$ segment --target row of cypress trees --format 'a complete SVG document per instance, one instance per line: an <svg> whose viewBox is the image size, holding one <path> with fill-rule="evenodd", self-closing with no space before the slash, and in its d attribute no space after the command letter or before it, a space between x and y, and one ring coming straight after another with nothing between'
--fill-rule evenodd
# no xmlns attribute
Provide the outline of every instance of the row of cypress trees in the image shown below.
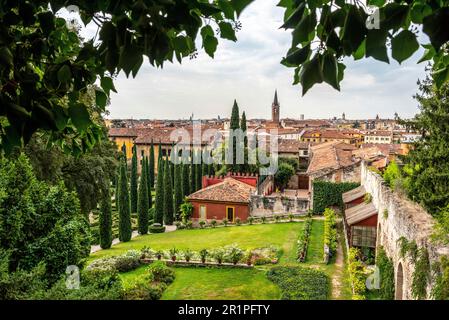
<svg viewBox="0 0 449 320"><path fill-rule="evenodd" d="M138 162L137 151L134 145L131 166L131 175L128 183L128 173L126 161L126 146L122 147L122 153L116 181L116 205L119 215L119 240L123 242L129 241L132 235L131 214L137 212L139 234L147 234L149 226L149 210L154 206L154 223L171 225L180 213L180 207L185 197L202 188L202 176L214 174L214 166L200 163L181 164L177 161L171 161L167 157L163 158L160 143L158 155L157 180L155 174L154 144L151 142L150 155L141 159L142 169L139 181L137 167ZM100 206L100 244L102 248L109 248L112 243L112 230L111 201L108 186ZM154 204L151 192L155 188L156 194ZM176 149L172 148L172 156L178 154ZM201 153L193 153L192 157L199 157Z"/></svg>

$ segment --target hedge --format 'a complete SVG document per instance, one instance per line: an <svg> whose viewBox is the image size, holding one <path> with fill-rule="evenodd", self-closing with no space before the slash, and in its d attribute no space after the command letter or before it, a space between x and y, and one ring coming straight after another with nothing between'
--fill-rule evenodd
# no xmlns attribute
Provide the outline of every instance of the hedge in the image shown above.
<svg viewBox="0 0 449 320"><path fill-rule="evenodd" d="M298 261L303 263L306 259L307 250L309 242L311 230L312 228L312 220L310 217L305 221L304 226L300 234L297 244L297 249Z"/></svg>
<svg viewBox="0 0 449 320"><path fill-rule="evenodd" d="M280 287L281 291L281 300L325 300L329 297L330 282L328 276L323 272L318 270L296 266L282 266L278 267L274 267L267 272L267 278Z"/></svg>
<svg viewBox="0 0 449 320"><path fill-rule="evenodd" d="M335 183L324 181L313 181L313 214L321 214L324 212L325 208L337 205L343 211L343 205L342 194L355 188L361 184L350 182L339 183Z"/></svg>

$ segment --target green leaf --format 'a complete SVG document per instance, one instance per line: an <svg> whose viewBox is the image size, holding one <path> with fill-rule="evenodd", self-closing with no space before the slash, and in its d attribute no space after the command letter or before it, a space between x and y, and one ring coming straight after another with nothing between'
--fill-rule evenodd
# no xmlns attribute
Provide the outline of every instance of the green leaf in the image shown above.
<svg viewBox="0 0 449 320"><path fill-rule="evenodd" d="M378 6L376 7L381 7L385 4L386 0L368 0L367 3L369 5Z"/></svg>
<svg viewBox="0 0 449 320"><path fill-rule="evenodd" d="M218 40L213 36L207 36L203 41L203 45L207 54L211 57L214 58L214 54L218 45Z"/></svg>
<svg viewBox="0 0 449 320"><path fill-rule="evenodd" d="M301 3L292 13L285 21L284 23L280 28L288 29L291 28L295 28L299 22L300 22L304 12L305 8L305 3Z"/></svg>
<svg viewBox="0 0 449 320"><path fill-rule="evenodd" d="M211 26L209 25L205 25L201 30L201 35L203 39L203 41L206 36L214 36L214 32Z"/></svg>
<svg viewBox="0 0 449 320"><path fill-rule="evenodd" d="M47 12L39 13L38 16L40 27L45 35L49 35L55 28L54 18L54 14L52 12L48 11Z"/></svg>
<svg viewBox="0 0 449 320"><path fill-rule="evenodd" d="M400 63L405 60L409 58L419 47L416 37L411 31L407 30L403 30L403 31L393 38L391 42L392 46L392 57Z"/></svg>
<svg viewBox="0 0 449 320"><path fill-rule="evenodd" d="M418 24L422 23L424 18L433 13L432 8L428 5L424 3L414 3L411 9L410 14L411 21Z"/></svg>
<svg viewBox="0 0 449 320"><path fill-rule="evenodd" d="M107 96L104 91L97 89L95 90L96 100L96 105L102 109L102 110L106 110L105 109L107 102Z"/></svg>
<svg viewBox="0 0 449 320"><path fill-rule="evenodd" d="M231 24L226 22L220 22L219 25L221 38L227 39L235 42L237 39L235 35L235 32Z"/></svg>
<svg viewBox="0 0 449 320"><path fill-rule="evenodd" d="M386 44L388 32L383 29L372 29L368 31L366 39L366 57L372 57L377 60L382 61L389 63L389 59L388 57Z"/></svg>
<svg viewBox="0 0 449 320"><path fill-rule="evenodd" d="M103 77L100 82L101 86L105 93L109 96L111 90L112 91L116 93L118 93L117 92L114 85L112 78L108 77Z"/></svg>
<svg viewBox="0 0 449 320"><path fill-rule="evenodd" d="M298 49L287 55L288 56L284 59L288 64L295 65L299 65L305 62L307 59L310 53L310 44L306 46Z"/></svg>
<svg viewBox="0 0 449 320"><path fill-rule="evenodd" d="M429 37L432 44L437 51L439 50L441 46L449 41L449 28L447 24L449 20L449 7L445 7L439 9L432 14L428 16L423 19L423 30Z"/></svg>
<svg viewBox="0 0 449 320"><path fill-rule="evenodd" d="M0 64L5 66L10 67L13 65L13 56L11 52L6 46L2 46L1 48L0 46Z"/></svg>
<svg viewBox="0 0 449 320"><path fill-rule="evenodd" d="M338 66L338 81L339 83L343 80L344 76L344 71L346 68L346 66L342 63L339 62L337 66Z"/></svg>
<svg viewBox="0 0 449 320"><path fill-rule="evenodd" d="M434 80L435 84L438 89L447 81L449 81L449 66L445 66L445 67L435 71L432 73L432 77Z"/></svg>
<svg viewBox="0 0 449 320"><path fill-rule="evenodd" d="M380 21L380 25L381 25L383 29L388 30L393 29L394 33L402 27L406 29L408 26L408 21L409 5L402 5L392 2L394 3L389 3L384 7L380 9L380 13L381 17L386 17Z"/></svg>
<svg viewBox="0 0 449 320"><path fill-rule="evenodd" d="M299 23L295 28L292 34L292 46L296 46L300 43L307 42L313 40L312 36L311 38L311 33L315 30L316 22L317 24L316 16L315 12L311 13L311 14L303 16L303 17Z"/></svg>
<svg viewBox="0 0 449 320"><path fill-rule="evenodd" d="M237 16L240 16L241 12L252 2L254 1L252 0L231 0L231 3L233 7L237 13Z"/></svg>
<svg viewBox="0 0 449 320"><path fill-rule="evenodd" d="M337 61L334 55L328 52L326 52L323 56L322 66L323 80L334 88L338 90L340 90L340 88L338 78L338 74Z"/></svg>
<svg viewBox="0 0 449 320"><path fill-rule="evenodd" d="M119 65L121 69L123 69L127 77L129 77L129 75L136 65L141 65L142 61L142 55L137 49L137 48L131 45L123 46L120 54Z"/></svg>
<svg viewBox="0 0 449 320"><path fill-rule="evenodd" d="M218 0L218 7L223 11L225 18L233 20L234 18L234 10L232 6L229 1L225 0Z"/></svg>
<svg viewBox="0 0 449 320"><path fill-rule="evenodd" d="M363 41L365 37L366 31L365 20L366 22L366 15L354 5L350 5L349 9L346 16L344 25L342 31L341 37L344 51L346 55L350 55L358 49L360 45Z"/></svg>
<svg viewBox="0 0 449 320"><path fill-rule="evenodd" d="M426 49L422 57L421 58L418 62L419 63L430 60L434 57L436 53L434 47L431 45L424 45L422 46Z"/></svg>
<svg viewBox="0 0 449 320"><path fill-rule="evenodd" d="M58 81L61 83L67 83L72 79L72 75L70 67L66 64L65 64L58 70L57 75Z"/></svg>
<svg viewBox="0 0 449 320"><path fill-rule="evenodd" d="M353 56L354 60L358 60L364 57L366 48L366 38L361 44L358 49L354 52Z"/></svg>
<svg viewBox="0 0 449 320"><path fill-rule="evenodd" d="M323 77L321 65L321 54L316 54L312 59L304 64L302 68L299 76L300 78L300 82L302 86L302 95L304 96L306 93L314 84L323 82Z"/></svg>
<svg viewBox="0 0 449 320"><path fill-rule="evenodd" d="M71 120L74 126L81 132L86 130L91 124L90 116L85 105L79 103L77 104L71 104L69 107L68 112Z"/></svg>
<svg viewBox="0 0 449 320"><path fill-rule="evenodd" d="M189 48L186 37L184 36L179 36L172 39L173 45L175 50L180 53L187 53L189 50Z"/></svg>
<svg viewBox="0 0 449 320"><path fill-rule="evenodd" d="M61 106L58 105L53 107L53 113L55 118L55 122L57 129L61 131L66 127L68 120L68 118L64 110Z"/></svg>

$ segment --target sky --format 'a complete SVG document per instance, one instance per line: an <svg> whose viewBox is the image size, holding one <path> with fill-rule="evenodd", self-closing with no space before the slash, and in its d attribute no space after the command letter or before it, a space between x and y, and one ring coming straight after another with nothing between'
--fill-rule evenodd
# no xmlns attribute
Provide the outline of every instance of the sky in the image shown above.
<svg viewBox="0 0 449 320"><path fill-rule="evenodd" d="M248 118L269 118L275 89L278 90L281 118L299 118L302 113L306 119L340 117L343 111L348 119L374 118L377 114L382 118L393 118L395 111L403 118L411 117L418 112L417 104L413 97L417 90L417 80L425 76L425 63L416 64L424 50L419 50L408 60L400 65L390 57L390 65L370 58L354 61L350 59L344 60L347 66L340 93L325 83L316 85L302 98L300 85L293 86L293 69L284 67L280 62L290 47L292 33L279 28L282 24L284 9L276 6L278 0L257 0L245 9L239 19L243 27L237 34L237 42L220 39L214 60L201 49L196 59L186 58L181 64L168 62L163 69L154 68L146 60L135 79L126 77L122 71L115 82L118 93L112 93L108 118L113 119L123 118L144 119L187 119L193 114L195 119L230 117L233 100L237 100L241 112L245 111ZM88 25L82 33L87 36L95 33L95 27Z"/></svg>

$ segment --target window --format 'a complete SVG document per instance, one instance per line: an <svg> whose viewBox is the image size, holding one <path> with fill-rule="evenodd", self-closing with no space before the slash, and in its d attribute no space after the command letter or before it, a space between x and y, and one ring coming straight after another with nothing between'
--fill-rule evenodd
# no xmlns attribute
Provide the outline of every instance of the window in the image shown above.
<svg viewBox="0 0 449 320"><path fill-rule="evenodd" d="M199 209L200 214L199 219L203 221L207 219L207 210L205 205L200 205Z"/></svg>
<svg viewBox="0 0 449 320"><path fill-rule="evenodd" d="M361 247L375 247L376 245L376 229L375 227L363 226L352 226L351 231L352 242L352 246Z"/></svg>

